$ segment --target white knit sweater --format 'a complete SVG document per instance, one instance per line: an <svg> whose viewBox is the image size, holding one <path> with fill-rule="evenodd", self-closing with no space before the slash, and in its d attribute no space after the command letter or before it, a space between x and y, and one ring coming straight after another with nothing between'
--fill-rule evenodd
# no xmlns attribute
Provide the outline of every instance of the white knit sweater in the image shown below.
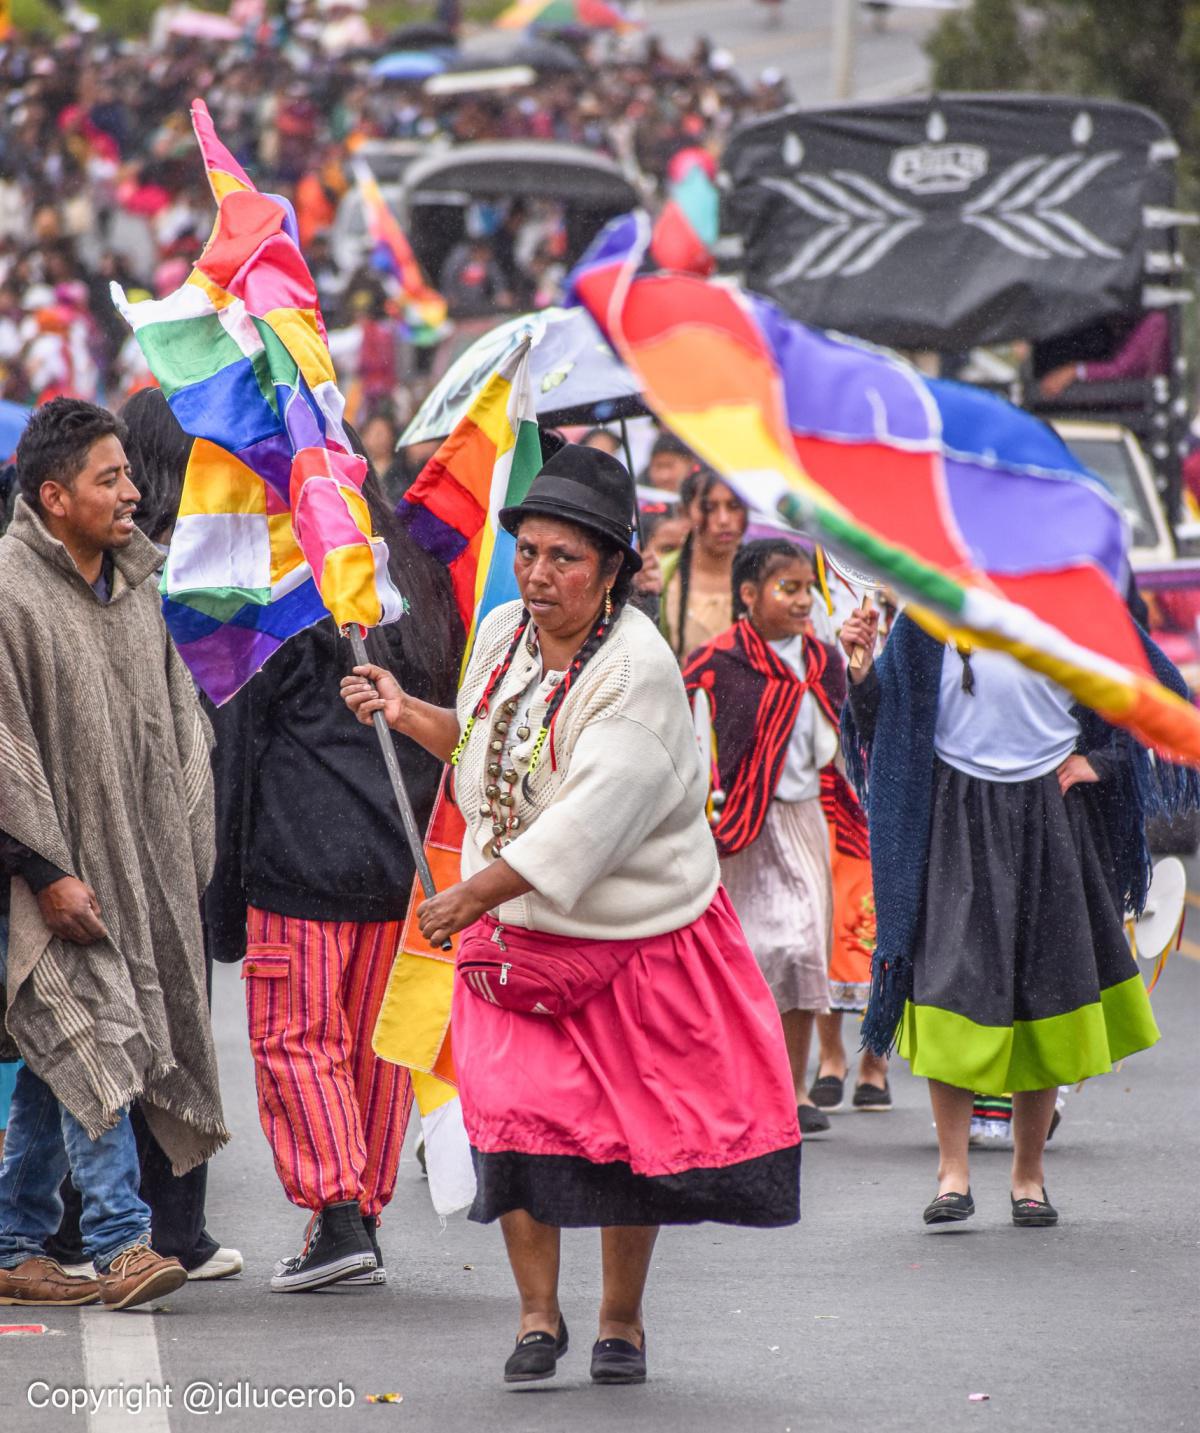
<svg viewBox="0 0 1200 1433"><path fill-rule="evenodd" d="M707 791L682 680L674 658L654 624L627 605L609 637L582 670L563 703L530 785L532 802L517 791L518 834L503 850L503 859L533 886L533 893L504 904L495 914L502 923L561 934L600 939L645 937L677 929L697 919L709 906L719 883L718 857L704 810ZM524 692L541 668L523 641L505 678L460 756L454 791L468 828L462 856L463 877L468 878L491 862L492 818L483 814L492 729L501 703ZM475 707L490 676L503 657L520 618L519 602L497 608L482 624L458 698L460 731ZM516 749L518 757L531 749L547 705L542 696L529 709L530 738Z"/></svg>

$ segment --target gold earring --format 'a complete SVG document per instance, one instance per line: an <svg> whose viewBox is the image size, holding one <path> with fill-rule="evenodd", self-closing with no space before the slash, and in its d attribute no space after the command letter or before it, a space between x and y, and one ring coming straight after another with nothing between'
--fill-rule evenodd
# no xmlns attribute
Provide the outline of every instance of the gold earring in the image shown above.
<svg viewBox="0 0 1200 1433"><path fill-rule="evenodd" d="M603 609L605 622L611 620L613 610L613 606L611 594L611 588L605 590L604 607Z"/></svg>

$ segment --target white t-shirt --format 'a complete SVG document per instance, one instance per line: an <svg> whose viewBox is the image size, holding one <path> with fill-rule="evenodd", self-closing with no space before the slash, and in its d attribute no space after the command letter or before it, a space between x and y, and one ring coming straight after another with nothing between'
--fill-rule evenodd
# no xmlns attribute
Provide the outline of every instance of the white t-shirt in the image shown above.
<svg viewBox="0 0 1200 1433"><path fill-rule="evenodd" d="M806 689L800 704L774 798L786 802L797 802L818 797L820 788L819 770L833 760L837 749L837 737L823 715L811 690ZM802 679L805 673L802 635L768 644Z"/></svg>
<svg viewBox="0 0 1200 1433"><path fill-rule="evenodd" d="M1074 751L1081 727L1071 713L1073 697L1055 683L1027 669L1005 653L980 650L971 652L970 665L974 680L974 694L963 692L963 659L950 644L944 649L934 747L939 759L972 777L988 781L1015 782L1036 779L1056 769Z"/></svg>

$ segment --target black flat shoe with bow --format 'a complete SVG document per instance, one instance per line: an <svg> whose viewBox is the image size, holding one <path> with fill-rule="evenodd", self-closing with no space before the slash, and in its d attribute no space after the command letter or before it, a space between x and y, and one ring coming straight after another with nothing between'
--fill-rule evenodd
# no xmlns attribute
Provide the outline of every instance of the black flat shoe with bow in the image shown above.
<svg viewBox="0 0 1200 1433"><path fill-rule="evenodd" d="M969 1189L966 1193L948 1192L939 1196L930 1202L923 1211L923 1218L926 1225L945 1223L962 1222L975 1214L975 1204Z"/></svg>
<svg viewBox="0 0 1200 1433"><path fill-rule="evenodd" d="M1048 1202L1044 1186L1041 1201L1031 1198L1017 1199L1010 1195L1012 1206L1012 1223L1018 1227L1053 1227L1057 1225L1059 1217L1057 1209Z"/></svg>
<svg viewBox="0 0 1200 1433"><path fill-rule="evenodd" d="M548 1379L555 1375L557 1361L567 1352L569 1339L566 1321L560 1317L557 1336L545 1331L531 1332L518 1339L515 1349L506 1362L504 1372L504 1381L508 1383L529 1382Z"/></svg>
<svg viewBox="0 0 1200 1433"><path fill-rule="evenodd" d="M616 1338L598 1340L592 1347L591 1377L594 1382L605 1384L633 1384L646 1382L647 1374L644 1331L640 1348L627 1340Z"/></svg>

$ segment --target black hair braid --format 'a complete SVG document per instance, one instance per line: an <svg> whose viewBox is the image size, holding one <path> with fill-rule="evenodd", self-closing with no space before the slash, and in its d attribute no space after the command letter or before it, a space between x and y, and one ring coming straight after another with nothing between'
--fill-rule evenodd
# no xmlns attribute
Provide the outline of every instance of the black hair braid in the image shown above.
<svg viewBox="0 0 1200 1433"><path fill-rule="evenodd" d="M732 568L733 614L735 622L747 615L747 609L741 598L740 588L747 582L758 588L774 567L790 561L811 561L807 552L787 539L781 538L754 539L742 545L735 555Z"/></svg>
<svg viewBox="0 0 1200 1433"><path fill-rule="evenodd" d="M694 538L694 531L689 531L680 550L680 555L677 569L679 597L677 630L675 636L675 653L680 662L685 657L685 634L690 588L690 583Z"/></svg>
<svg viewBox="0 0 1200 1433"><path fill-rule="evenodd" d="M502 683L512 663L520 643L521 638L530 620L528 611L523 607L512 638L504 656L491 675L479 700L476 705L473 716L482 715L486 710L493 694Z"/></svg>
<svg viewBox="0 0 1200 1433"><path fill-rule="evenodd" d="M523 608L517 625L504 656L488 678L482 693L463 728L461 735L450 757L450 766L456 767L480 717L486 714L493 694L503 681L512 663L529 619L529 613Z"/></svg>

